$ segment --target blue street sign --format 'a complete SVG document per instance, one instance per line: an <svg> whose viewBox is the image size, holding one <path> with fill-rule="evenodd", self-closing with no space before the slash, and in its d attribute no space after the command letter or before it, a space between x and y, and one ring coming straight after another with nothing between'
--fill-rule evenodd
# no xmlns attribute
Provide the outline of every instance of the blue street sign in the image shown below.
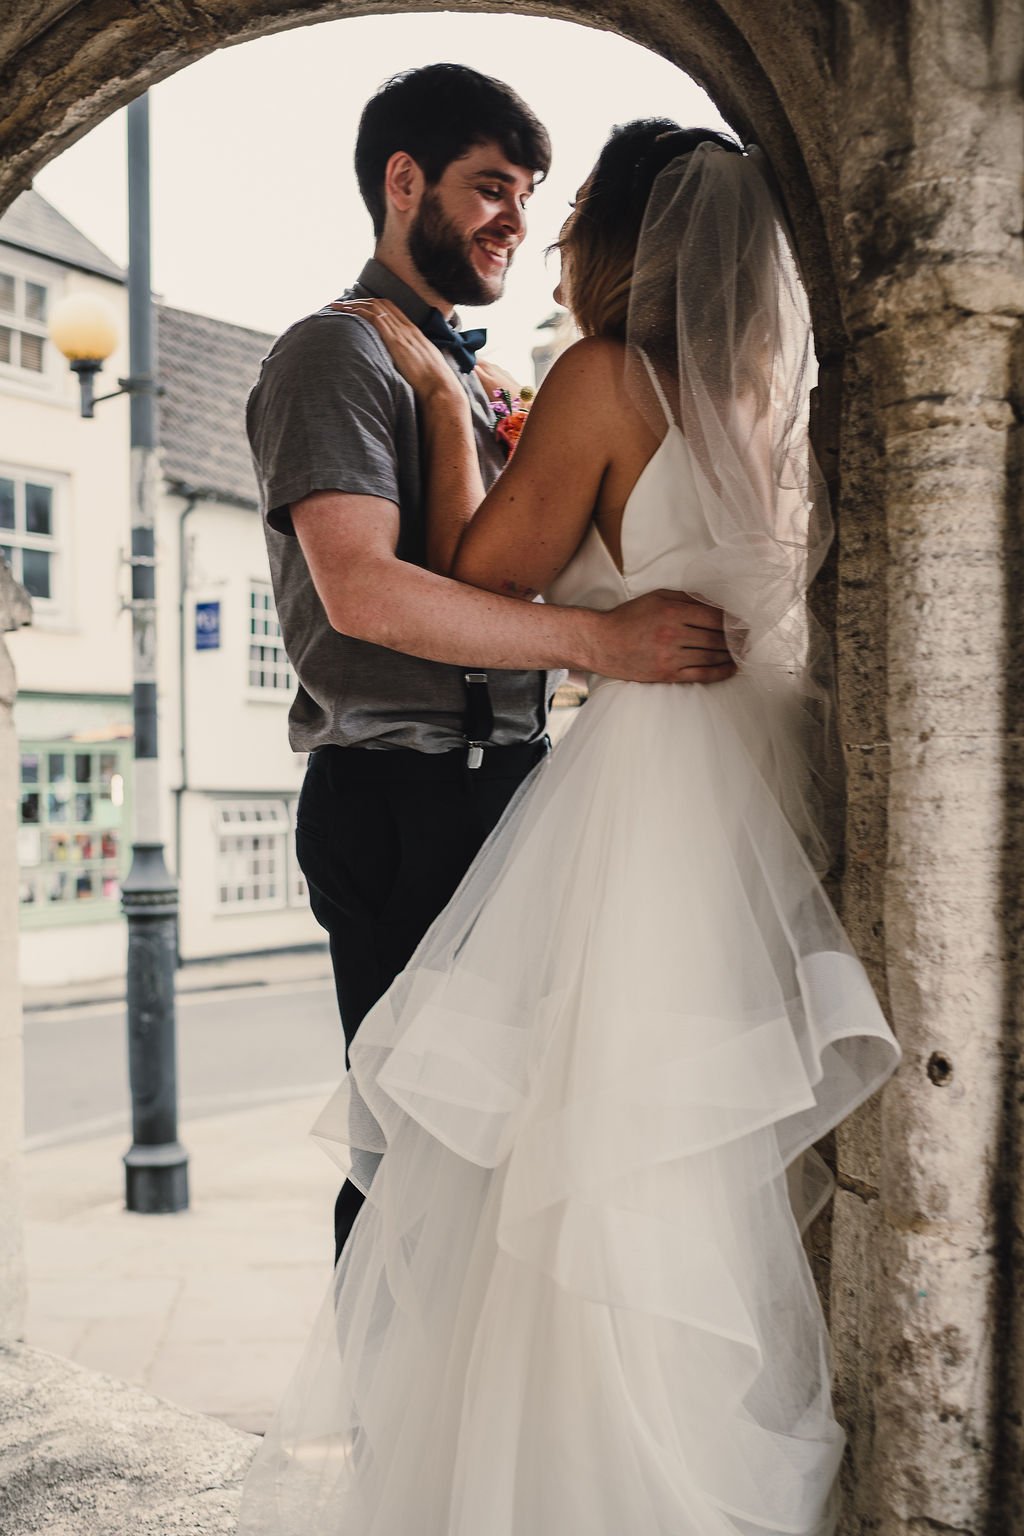
<svg viewBox="0 0 1024 1536"><path fill-rule="evenodd" d="M196 602L195 613L195 649L220 649L220 601Z"/></svg>

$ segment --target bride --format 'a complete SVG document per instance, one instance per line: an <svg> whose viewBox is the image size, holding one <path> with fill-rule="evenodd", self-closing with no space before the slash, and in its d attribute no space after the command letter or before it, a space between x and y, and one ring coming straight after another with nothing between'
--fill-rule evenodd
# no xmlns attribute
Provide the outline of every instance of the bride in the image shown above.
<svg viewBox="0 0 1024 1536"><path fill-rule="evenodd" d="M429 466L430 561L437 570L496 591L601 609L656 588L683 588L726 610L737 675L710 688L590 680L591 696L572 731L528 781L409 965L359 1028L348 1076L317 1124L367 1197L300 1368L247 1481L240 1529L249 1536L824 1536L836 1528L835 1480L844 1440L831 1411L827 1336L799 1233L829 1195L828 1175L810 1148L894 1070L899 1050L818 879L827 861L822 809L835 785L827 650L804 601L828 542L827 520L806 439L813 356L806 301L761 157L715 134L656 120L615 130L561 231L562 297L584 335L551 369L504 475L482 496L465 395L437 350L384 300L345 306L377 332L416 391Z"/></svg>

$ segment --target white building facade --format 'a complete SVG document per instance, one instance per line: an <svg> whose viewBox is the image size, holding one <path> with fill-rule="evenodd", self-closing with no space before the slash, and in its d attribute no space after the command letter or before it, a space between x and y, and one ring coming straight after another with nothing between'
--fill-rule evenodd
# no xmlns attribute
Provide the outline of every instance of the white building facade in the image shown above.
<svg viewBox="0 0 1024 1536"><path fill-rule="evenodd" d="M96 980L123 972L127 943L119 889L130 860L132 801L131 625L129 615L129 425L126 399L100 403L92 421L79 418L77 382L46 335L47 315L64 294L87 291L107 301L127 338L127 302L122 272L37 194L29 192L0 221L0 552L33 597L33 624L9 637L20 689L14 717L20 746L19 845L22 979L27 986ZM324 936L309 912L293 850L294 813L305 762L287 747L287 712L292 680L279 636L243 420L244 401L270 337L162 307L158 312L162 485L157 530L160 750L164 837L169 865L180 878L180 956L188 960L321 943ZM128 371L125 339L96 384L100 395Z"/></svg>
<svg viewBox="0 0 1024 1536"><path fill-rule="evenodd" d="M158 525L160 755L168 796L168 852L181 884L179 951L185 961L324 942L324 935L311 916L294 853L294 813L306 760L288 747L287 715L294 684L276 617L252 466L244 429L244 403L272 337L167 307L158 308L157 334L163 483Z"/></svg>

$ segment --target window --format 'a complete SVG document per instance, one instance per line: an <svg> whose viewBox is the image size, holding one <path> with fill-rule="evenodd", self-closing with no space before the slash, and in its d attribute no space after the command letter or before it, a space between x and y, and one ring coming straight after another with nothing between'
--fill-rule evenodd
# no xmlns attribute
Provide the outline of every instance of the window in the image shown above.
<svg viewBox="0 0 1024 1536"><path fill-rule="evenodd" d="M250 583L249 600L249 639L248 682L250 688L284 695L293 688L294 677L286 655L270 582L254 581Z"/></svg>
<svg viewBox="0 0 1024 1536"><path fill-rule="evenodd" d="M298 803L298 796L289 802L290 820L290 831L288 841L288 848L291 862L290 869L289 905L305 907L308 903L308 888L298 862L295 850L295 819Z"/></svg>
<svg viewBox="0 0 1024 1536"><path fill-rule="evenodd" d="M41 375L45 372L47 339L48 288L44 284L5 270L0 270L0 364L25 373Z"/></svg>
<svg viewBox="0 0 1024 1536"><path fill-rule="evenodd" d="M57 596L58 564L57 540L58 498L56 481L42 475L17 473L0 468L0 552L7 561L15 578L22 583L33 598L45 602L54 602Z"/></svg>
<svg viewBox="0 0 1024 1536"><path fill-rule="evenodd" d="M282 908L303 903L307 892L293 853L293 801L282 799L221 801L217 808L218 861L217 870L217 898L219 907L229 909Z"/></svg>
<svg viewBox="0 0 1024 1536"><path fill-rule="evenodd" d="M65 741L20 745L20 767L18 849L20 872L20 897L22 912L74 914L88 908L110 915L117 910L126 851L124 830L127 747L118 743L88 744Z"/></svg>

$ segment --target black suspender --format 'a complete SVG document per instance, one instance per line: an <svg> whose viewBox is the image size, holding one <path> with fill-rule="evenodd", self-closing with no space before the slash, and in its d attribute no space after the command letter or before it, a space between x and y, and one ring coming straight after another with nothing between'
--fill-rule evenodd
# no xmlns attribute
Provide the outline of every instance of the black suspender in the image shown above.
<svg viewBox="0 0 1024 1536"><path fill-rule="evenodd" d="M481 671L473 671L464 673L467 701L464 722L464 732L468 749L467 768L478 769L483 759L483 750L490 742L494 721L493 708L488 685L488 673Z"/></svg>

